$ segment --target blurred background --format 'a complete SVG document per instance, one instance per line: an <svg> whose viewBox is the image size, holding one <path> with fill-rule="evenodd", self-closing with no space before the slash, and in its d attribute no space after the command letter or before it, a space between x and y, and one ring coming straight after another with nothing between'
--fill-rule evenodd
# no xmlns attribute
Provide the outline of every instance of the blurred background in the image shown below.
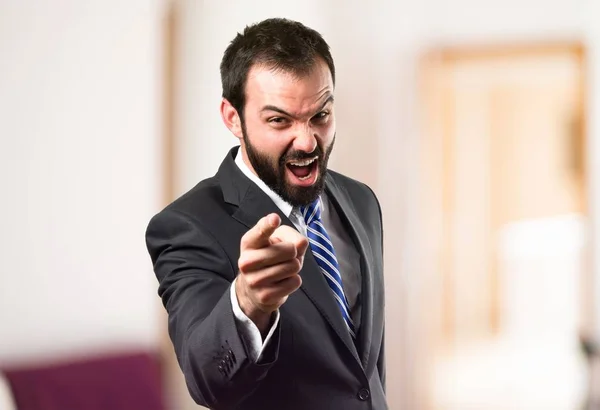
<svg viewBox="0 0 600 410"><path fill-rule="evenodd" d="M144 231L151 216L202 179L213 175L230 147L237 143L222 124L218 112L221 90L218 66L227 43L248 24L270 17L292 17L321 32L331 47L337 70L336 101L338 136L330 167L371 185L383 205L385 232L388 398L391 409L429 410L600 409L600 370L596 353L600 335L600 2L594 0L511 0L331 1L70 0L0 0L0 152L1 210L0 361L0 408L12 409L28 397L42 397L32 409L44 410L42 402L72 400L69 388L79 391L66 410L83 408L93 394L127 396L133 389L152 404L139 409L198 409L189 399L166 334L166 316L157 295L157 283L145 248ZM116 398L104 408L118 409Z"/></svg>

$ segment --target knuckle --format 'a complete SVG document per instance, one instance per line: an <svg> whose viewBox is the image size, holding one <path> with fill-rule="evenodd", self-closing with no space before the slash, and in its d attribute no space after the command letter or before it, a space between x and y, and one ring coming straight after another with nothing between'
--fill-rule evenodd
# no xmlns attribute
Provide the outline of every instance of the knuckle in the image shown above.
<svg viewBox="0 0 600 410"><path fill-rule="evenodd" d="M298 287L297 280L294 275L286 279L283 290L285 293L285 295L289 295L295 291Z"/></svg>
<svg viewBox="0 0 600 410"><path fill-rule="evenodd" d="M299 275L295 275L290 277L287 283L288 292L291 293L295 291L301 286L302 280L300 276Z"/></svg>
<svg viewBox="0 0 600 410"><path fill-rule="evenodd" d="M260 284L258 280L254 275L247 277L246 280L247 287L252 290L255 290L259 288Z"/></svg>
<svg viewBox="0 0 600 410"><path fill-rule="evenodd" d="M290 261L290 268L292 272L297 273L301 268L301 264L299 260L295 258Z"/></svg>
<svg viewBox="0 0 600 410"><path fill-rule="evenodd" d="M244 254L242 254L238 260L238 267L241 272L246 272L248 269L250 265L250 262L248 257Z"/></svg>
<svg viewBox="0 0 600 410"><path fill-rule="evenodd" d="M278 275L279 277L289 274L289 272L292 270L291 263L293 261L289 260L282 263L278 266L278 271L277 269Z"/></svg>
<svg viewBox="0 0 600 410"><path fill-rule="evenodd" d="M283 246L282 254L288 259L294 258L296 255L296 250L292 243L284 243Z"/></svg>

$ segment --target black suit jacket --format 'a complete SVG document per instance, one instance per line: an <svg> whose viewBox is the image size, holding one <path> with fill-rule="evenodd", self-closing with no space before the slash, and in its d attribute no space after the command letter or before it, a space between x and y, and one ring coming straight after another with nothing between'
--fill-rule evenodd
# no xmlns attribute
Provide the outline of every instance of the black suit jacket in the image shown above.
<svg viewBox="0 0 600 410"><path fill-rule="evenodd" d="M230 286L237 274L241 236L262 217L273 212L280 214L283 224L295 227L265 193L242 173L234 162L237 147L231 150L215 176L203 181L154 217L148 226L146 240L159 284L159 294L168 313L169 333L190 393L196 402L214 409L307 410L331 409L350 410L385 410L384 317L384 294L382 252L382 225L379 205L372 191L365 185L332 171L328 171L325 189L360 253L362 319L356 343L351 339L331 292L311 253L307 251L301 273L303 283L300 289L292 294L280 309L280 323L260 362L254 363L248 356L248 349L239 335L230 300Z"/></svg>

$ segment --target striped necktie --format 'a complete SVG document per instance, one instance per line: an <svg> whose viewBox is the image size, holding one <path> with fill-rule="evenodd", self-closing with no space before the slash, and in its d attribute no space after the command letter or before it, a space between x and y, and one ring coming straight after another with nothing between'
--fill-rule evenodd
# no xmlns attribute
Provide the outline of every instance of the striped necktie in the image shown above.
<svg viewBox="0 0 600 410"><path fill-rule="evenodd" d="M355 328L350 313L349 305L343 290L339 266L331 240L321 221L321 202L319 198L307 206L299 207L307 226L307 235L312 253L333 294L348 329L352 337L355 338Z"/></svg>

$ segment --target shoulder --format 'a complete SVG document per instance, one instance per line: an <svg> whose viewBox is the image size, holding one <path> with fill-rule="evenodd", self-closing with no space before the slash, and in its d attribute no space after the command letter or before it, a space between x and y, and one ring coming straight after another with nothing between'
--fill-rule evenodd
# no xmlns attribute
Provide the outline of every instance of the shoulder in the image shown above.
<svg viewBox="0 0 600 410"><path fill-rule="evenodd" d="M341 198L347 202L354 210L357 215L370 239L374 249L380 249L381 254L383 251L383 219L381 207L377 198L373 190L366 184L346 176L334 171L328 171L328 175L332 180L330 182L336 186Z"/></svg>
<svg viewBox="0 0 600 410"><path fill-rule="evenodd" d="M224 205L223 193L217 177L211 177L202 181L168 205L163 211L175 211L193 216L198 216L214 210Z"/></svg>
<svg viewBox="0 0 600 410"><path fill-rule="evenodd" d="M352 200L353 203L359 208L374 208L378 210L379 214L381 214L381 208L377 197L371 187L364 183L332 170L328 170L328 175L334 183L344 189L348 194Z"/></svg>
<svg viewBox="0 0 600 410"><path fill-rule="evenodd" d="M167 224L174 219L184 219L192 222L195 224L202 225L207 227L212 225L213 221L217 221L228 214L227 207L223 198L223 193L217 177L212 177L202 181L185 193L183 194L159 212L150 220L150 226L160 221L159 225Z"/></svg>

